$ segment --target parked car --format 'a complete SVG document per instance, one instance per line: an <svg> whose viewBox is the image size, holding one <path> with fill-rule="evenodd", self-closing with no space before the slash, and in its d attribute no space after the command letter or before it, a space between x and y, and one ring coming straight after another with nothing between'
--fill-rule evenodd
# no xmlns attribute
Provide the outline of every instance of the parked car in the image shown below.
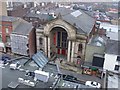
<svg viewBox="0 0 120 90"><path fill-rule="evenodd" d="M72 81L76 81L78 79L76 77L69 75L63 75L63 80Z"/></svg>
<svg viewBox="0 0 120 90"><path fill-rule="evenodd" d="M10 60L11 59L10 56L4 55L2 55L2 61L6 60Z"/></svg>
<svg viewBox="0 0 120 90"><path fill-rule="evenodd" d="M35 77L35 73L33 72L29 72L24 75L26 76L30 76L34 78Z"/></svg>
<svg viewBox="0 0 120 90"><path fill-rule="evenodd" d="M101 84L97 82L93 81L86 81L85 85L88 86L95 88L101 88Z"/></svg>
<svg viewBox="0 0 120 90"><path fill-rule="evenodd" d="M5 65L7 62L8 61L11 59L10 57L6 55L2 55L2 60L4 63Z"/></svg>
<svg viewBox="0 0 120 90"><path fill-rule="evenodd" d="M18 62L10 64L10 69L11 69L15 70L20 68L21 66L19 60Z"/></svg>

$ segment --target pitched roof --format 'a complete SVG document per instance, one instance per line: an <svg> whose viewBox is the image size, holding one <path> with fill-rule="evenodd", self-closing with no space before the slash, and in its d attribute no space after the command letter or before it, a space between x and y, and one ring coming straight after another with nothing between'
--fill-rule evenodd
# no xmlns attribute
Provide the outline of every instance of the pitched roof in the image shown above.
<svg viewBox="0 0 120 90"><path fill-rule="evenodd" d="M38 17L42 19L43 18L44 20L44 18L49 20L49 18L48 14L43 14L42 15L43 11L45 13L45 12L48 13L53 13L57 16L60 14L62 16L62 20L63 20L70 24L77 29L77 33L85 34L89 34L93 28L93 27L95 23L95 19L93 18L89 15L83 11L81 10L73 10L63 7L59 7L61 8L57 8L50 10L52 9L45 11L47 10L41 10L40 12L41 14L37 14L39 15L32 13L28 13L28 15L26 16L31 17Z"/></svg>
<svg viewBox="0 0 120 90"><path fill-rule="evenodd" d="M106 45L107 37L103 36L102 37L98 35L96 36L95 36L90 40L89 44L97 46L105 46Z"/></svg>
<svg viewBox="0 0 120 90"><path fill-rule="evenodd" d="M75 25L76 29L77 27L78 32L82 33L83 33L83 32L87 34L90 33L90 32L92 29L95 23L95 20L91 17L84 13L85 12L79 11L83 14L79 15L81 16L75 17L74 16L70 14L63 17L65 21L69 22L70 24L74 26ZM82 32L81 31L82 29Z"/></svg>
<svg viewBox="0 0 120 90"><path fill-rule="evenodd" d="M120 47L119 47L120 45L120 41L110 40L108 40L107 43L105 53L109 54L120 55Z"/></svg>
<svg viewBox="0 0 120 90"><path fill-rule="evenodd" d="M15 29L12 33L14 34L27 35L29 34L33 27L32 24L25 21L21 21L20 23Z"/></svg>
<svg viewBox="0 0 120 90"><path fill-rule="evenodd" d="M59 9L58 9L54 12L56 13L60 13L62 17L63 21L64 20L75 27L76 29L77 27L77 31L80 33L89 34L91 31L95 23L95 19L90 16L83 11L81 10L79 10L75 11L77 10L72 10L65 8L61 8Z"/></svg>
<svg viewBox="0 0 120 90"><path fill-rule="evenodd" d="M8 16L0 16L1 17L0 20L1 21L13 22L19 19L20 18Z"/></svg>
<svg viewBox="0 0 120 90"><path fill-rule="evenodd" d="M41 19L48 20L50 16L47 14L38 14L32 13L28 13L28 15L27 13L25 17L35 17Z"/></svg>

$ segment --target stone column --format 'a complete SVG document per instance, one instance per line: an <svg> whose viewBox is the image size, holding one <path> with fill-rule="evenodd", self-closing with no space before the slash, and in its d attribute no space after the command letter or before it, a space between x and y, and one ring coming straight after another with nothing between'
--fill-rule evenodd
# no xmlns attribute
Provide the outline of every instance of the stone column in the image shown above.
<svg viewBox="0 0 120 90"><path fill-rule="evenodd" d="M48 58L50 58L50 37L48 37Z"/></svg>
<svg viewBox="0 0 120 90"><path fill-rule="evenodd" d="M82 55L85 55L85 51L86 45L85 43L82 43L83 48L82 51Z"/></svg>
<svg viewBox="0 0 120 90"><path fill-rule="evenodd" d="M73 63L74 58L74 54L75 46L75 42L73 40L72 44L72 48L71 55L71 62Z"/></svg>
<svg viewBox="0 0 120 90"><path fill-rule="evenodd" d="M45 53L47 57L47 46L48 48L47 43L47 37L45 35L44 39L44 43Z"/></svg>
<svg viewBox="0 0 120 90"><path fill-rule="evenodd" d="M77 58L78 48L79 43L77 41L75 44L75 50L76 56Z"/></svg>
<svg viewBox="0 0 120 90"><path fill-rule="evenodd" d="M70 54L71 50L70 52L71 48L71 41L69 41L68 44L68 50L67 57L67 61L70 62Z"/></svg>

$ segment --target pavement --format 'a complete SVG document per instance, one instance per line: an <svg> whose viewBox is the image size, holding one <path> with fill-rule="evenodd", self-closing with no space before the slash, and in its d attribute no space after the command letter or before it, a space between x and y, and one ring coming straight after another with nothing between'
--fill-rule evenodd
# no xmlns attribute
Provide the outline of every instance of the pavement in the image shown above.
<svg viewBox="0 0 120 90"><path fill-rule="evenodd" d="M71 75L77 78L82 82L85 83L87 81L94 81L99 82L103 87L103 81L104 83L103 77L101 80L99 77L88 75L82 74L82 69L79 67L75 67L75 66L71 64L71 65L64 61L61 63L59 62L61 61L56 60L56 62L54 63L58 64L58 65L60 68L61 73L68 75Z"/></svg>

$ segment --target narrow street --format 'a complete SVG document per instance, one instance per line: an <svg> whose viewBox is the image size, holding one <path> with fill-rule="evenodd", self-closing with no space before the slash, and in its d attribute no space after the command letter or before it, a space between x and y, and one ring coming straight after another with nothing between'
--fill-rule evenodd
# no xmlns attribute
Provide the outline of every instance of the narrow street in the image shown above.
<svg viewBox="0 0 120 90"><path fill-rule="evenodd" d="M79 79L81 82L82 83L84 84L86 81L94 81L98 82L103 86L104 79L102 78L101 80L99 77L93 76L82 74L80 73L82 72L81 68L78 68L66 65L64 61L61 65L59 61L56 61L56 65L57 63L60 68L61 73L64 74L73 76Z"/></svg>
<svg viewBox="0 0 120 90"><path fill-rule="evenodd" d="M95 81L101 83L102 87L103 85L102 86L103 83L103 79L101 79L95 76L92 76L83 74L79 74L72 71L69 71L64 69L60 69L61 73L64 74L73 76L77 78L81 81L83 82L90 81Z"/></svg>

